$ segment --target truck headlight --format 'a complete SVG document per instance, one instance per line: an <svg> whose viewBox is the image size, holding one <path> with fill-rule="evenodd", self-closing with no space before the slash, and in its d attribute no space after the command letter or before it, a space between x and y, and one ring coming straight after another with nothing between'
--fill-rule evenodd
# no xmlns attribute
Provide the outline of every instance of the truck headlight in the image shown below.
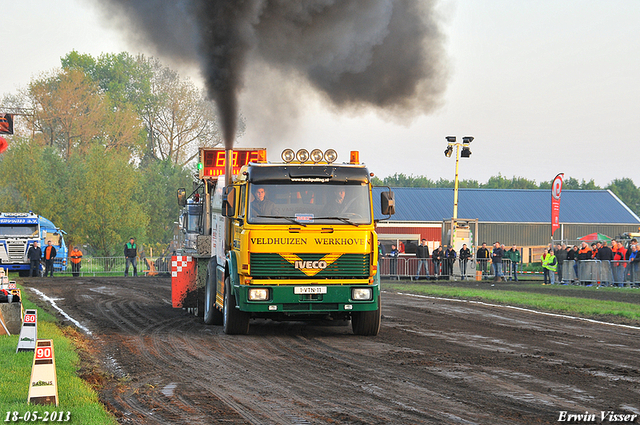
<svg viewBox="0 0 640 425"><path fill-rule="evenodd" d="M269 299L269 290L264 288L250 288L249 291L249 300L252 301L265 301Z"/></svg>
<svg viewBox="0 0 640 425"><path fill-rule="evenodd" d="M372 300L372 297L373 293L371 288L352 288L352 300L357 301L367 301Z"/></svg>

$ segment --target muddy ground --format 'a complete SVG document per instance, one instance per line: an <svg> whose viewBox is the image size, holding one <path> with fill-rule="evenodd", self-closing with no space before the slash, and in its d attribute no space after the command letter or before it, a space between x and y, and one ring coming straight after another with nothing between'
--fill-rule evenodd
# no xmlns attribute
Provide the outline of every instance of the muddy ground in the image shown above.
<svg viewBox="0 0 640 425"><path fill-rule="evenodd" d="M382 329L377 337L354 336L348 326L319 326L297 323L252 322L249 336L226 336L219 326L205 326L201 320L171 307L170 278L55 278L22 279L25 288L34 288L55 299L56 304L90 333L80 330L87 351L82 373L98 387L101 400L122 424L448 424L473 424L556 423L563 415L593 413L597 423L610 423L601 420L601 412L640 415L640 325L602 324L500 307L384 292ZM614 295L602 290L603 297L626 297L626 301L640 303L640 290L625 289ZM41 306L47 305L33 291L29 297ZM640 423L630 415L625 423ZM57 313L64 323L78 327Z"/></svg>

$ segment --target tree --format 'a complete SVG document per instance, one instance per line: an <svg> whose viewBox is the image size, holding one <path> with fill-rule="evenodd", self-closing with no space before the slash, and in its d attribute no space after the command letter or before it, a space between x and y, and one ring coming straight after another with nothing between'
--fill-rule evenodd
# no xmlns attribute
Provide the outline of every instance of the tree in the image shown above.
<svg viewBox="0 0 640 425"><path fill-rule="evenodd" d="M98 85L86 76L81 69L66 69L41 78L32 82L29 86L28 94L34 109L34 115L27 118L37 136L35 140L41 144L57 148L61 155L68 161L73 152L85 153L92 143L98 141L104 145L107 150L127 150L133 155L139 150L141 123L132 110L125 105L118 108L114 107L108 98L99 93Z"/></svg>
<svg viewBox="0 0 640 425"><path fill-rule="evenodd" d="M606 188L615 194L623 202L637 214L640 214L640 189L638 189L630 178L624 178L620 179L614 179Z"/></svg>
<svg viewBox="0 0 640 425"><path fill-rule="evenodd" d="M134 57L127 53L113 54L104 54L95 59L89 55L82 55L73 51L61 60L64 68L81 70L99 86L101 92L108 96L117 108L127 104L138 113L145 126L146 147L142 156L143 162L158 160L163 161L170 160L173 164L184 166L197 157L199 147L212 147L221 144L221 137L217 122L217 112L214 103L206 99L205 92L198 89L190 80L181 78L177 72L162 65L158 59L141 56ZM244 119L240 117L238 126L240 135L244 128Z"/></svg>
<svg viewBox="0 0 640 425"><path fill-rule="evenodd" d="M143 118L148 131L147 154L164 161L169 159L173 164L184 166L197 157L199 147L213 147L222 144L221 135L217 122L216 108L213 102L205 99L205 92L196 88L190 80L181 79L178 73L167 67L162 66L158 60L150 59L149 63L153 71L150 85L153 96L153 100L147 104L143 112ZM243 126L241 121L239 128L241 133Z"/></svg>
<svg viewBox="0 0 640 425"><path fill-rule="evenodd" d="M28 138L13 138L12 147L0 157L0 206L0 211L19 212L33 211L54 221L59 220L65 215L64 204L60 182L66 180L66 169L61 158L53 153L54 149L50 147L33 149Z"/></svg>
<svg viewBox="0 0 640 425"><path fill-rule="evenodd" d="M169 242L173 236L173 224L178 218L180 211L176 196L177 189L181 187L191 188L195 169L191 172L183 167L174 165L170 160L153 162L141 170L140 184L144 189L140 196L140 201L149 219L146 232L150 239Z"/></svg>
<svg viewBox="0 0 640 425"><path fill-rule="evenodd" d="M142 197L139 174L129 162L125 152L107 152L106 148L98 144L93 144L83 159L77 158L70 164L72 178L68 184L69 192L67 203L76 198L70 213L75 219L68 225L67 231L91 245L99 256L122 255L119 248L132 236L137 238L142 242L146 237L145 230L149 221L141 201Z"/></svg>

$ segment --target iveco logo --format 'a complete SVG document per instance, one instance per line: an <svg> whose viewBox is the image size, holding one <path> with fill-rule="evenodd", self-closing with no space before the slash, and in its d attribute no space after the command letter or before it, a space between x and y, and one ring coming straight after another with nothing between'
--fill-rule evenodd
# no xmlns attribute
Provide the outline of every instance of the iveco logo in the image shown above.
<svg viewBox="0 0 640 425"><path fill-rule="evenodd" d="M294 267L297 269L325 269L327 266L327 262L322 260L318 261L294 261Z"/></svg>

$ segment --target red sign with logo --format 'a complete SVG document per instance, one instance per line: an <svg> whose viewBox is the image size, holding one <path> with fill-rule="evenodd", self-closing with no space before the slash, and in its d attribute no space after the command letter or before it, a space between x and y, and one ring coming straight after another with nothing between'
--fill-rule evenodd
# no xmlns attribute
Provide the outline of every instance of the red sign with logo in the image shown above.
<svg viewBox="0 0 640 425"><path fill-rule="evenodd" d="M559 214L560 208L561 194L563 183L563 173L559 173L554 179L552 185L551 191L552 199L551 198L552 205L551 214L552 236L555 232L560 226L559 221Z"/></svg>

